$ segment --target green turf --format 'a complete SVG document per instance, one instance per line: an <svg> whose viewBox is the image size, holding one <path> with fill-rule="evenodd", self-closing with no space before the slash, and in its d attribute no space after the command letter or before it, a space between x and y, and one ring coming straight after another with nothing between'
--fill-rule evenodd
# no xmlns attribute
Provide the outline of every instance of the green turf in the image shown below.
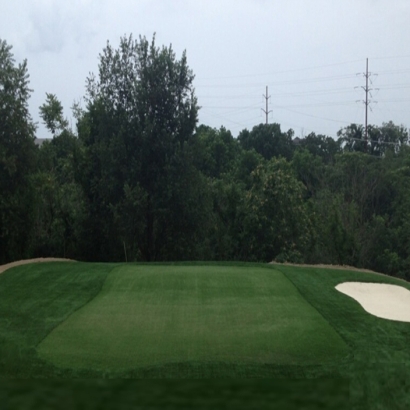
<svg viewBox="0 0 410 410"><path fill-rule="evenodd" d="M40 356L58 366L109 371L117 371L162 364L192 362L217 362L251 364L318 364L345 357L348 353L348 348L341 338L314 308L306 302L291 282L281 273L272 269L210 266L132 266L119 266L110 272L101 291L92 301L76 312L52 331L41 343L38 348Z"/></svg>
<svg viewBox="0 0 410 410"><path fill-rule="evenodd" d="M335 329L351 348L352 354L351 360L339 367L339 374L350 379L350 394L352 402L351 408L364 409L406 409L410 407L410 324L378 318L366 312L358 302L334 289L337 284L349 281L354 281L395 284L410 289L409 283L383 275L345 270L336 270L316 268L301 268L286 266L277 266L295 285L308 302L312 304Z"/></svg>
<svg viewBox="0 0 410 410"><path fill-rule="evenodd" d="M45 404L54 380L64 380L53 391L60 397L79 394L91 384L80 380L100 379L90 391L89 398L77 401L79 407L92 403L109 403L113 401L127 409L127 403L137 403L131 397L131 384L124 379L147 379L145 387L136 389L140 402L151 408L189 408L190 401L200 408L193 395L201 390L208 408L227 408L217 401L217 396L224 397L228 387L218 380L222 378L242 378L244 384L231 394L232 409L238 404L237 397L242 392L256 395L254 402L242 400L243 408L268 408L268 402L289 404L289 390L297 392L299 382L305 381L303 395L312 389L308 408L334 408L335 403L344 401L348 385L350 398L349 409L410 409L410 324L377 318L365 312L358 302L334 289L336 284L346 281L363 281L398 284L410 288L410 284L388 277L363 272L237 263L146 265L66 263L47 263L16 267L0 275L0 404L9 401L10 408L56 408L55 403L37 407L43 392ZM169 341L175 346L170 355L181 349L178 361L162 361L126 370L100 371L94 365L84 369L79 363L70 368L57 366L37 353L61 329L107 297L113 299L114 293L119 294L118 298L135 307L145 305L146 320L162 314L164 328L172 310L185 311L184 320L172 320L181 327L190 321L199 330L208 332L208 340L221 340L213 354L220 355L218 359L204 360L200 350L193 359L193 350L176 346L179 334L163 331L167 340L159 339L154 342L155 349ZM291 353L288 363L281 354L265 361L264 357L269 356L261 328L279 312L288 309L289 317L292 310L288 300L303 304L314 325L320 324L321 331L336 333L348 348L348 356L341 355L341 351L324 353L315 364L306 352L315 347L306 341L321 342L323 338L304 334L298 348L290 338L283 338L282 349ZM211 319L201 325L195 318L208 316L216 310L233 318L221 323ZM163 401L154 401L155 390L177 402L176 407L166 407ZM243 352L233 361L231 351L223 349L230 341ZM171 389L163 389L161 382L147 381L154 378L177 380ZM267 379L264 390L256 390L252 378ZM117 320L105 321L102 327L106 329L108 321L122 331L127 328ZM281 332L291 332L293 320L281 323ZM188 379L213 380L198 382L198 390L190 389ZM148 275L132 274L127 270L136 268L153 274ZM185 336L197 340L192 326L187 328ZM187 270L191 272L190 279L198 277L197 282L182 280ZM289 382L291 387L280 396L280 386ZM129 287L129 277L139 276L140 281ZM233 329L242 332L243 337L235 341ZM128 398L121 399L114 391L123 392ZM247 350L253 354L252 361L243 353ZM37 379L33 385L20 379ZM173 279L165 286L164 278L169 276ZM109 382L113 378L122 378L123 382ZM212 406L212 393L219 406ZM210 271L227 273L212 274L212 279L208 277ZM136 320L135 314L124 321ZM280 298L280 292L284 292L289 296ZM275 299L284 303L269 304ZM314 381L325 381L316 387ZM162 292L162 298L152 296ZM330 392L327 396L323 394L324 389ZM261 327L252 329L252 323ZM249 324L241 328L242 321ZM121 306L112 304L114 310ZM273 336L271 347L276 343ZM299 350L304 345L305 353Z"/></svg>
<svg viewBox="0 0 410 410"><path fill-rule="evenodd" d="M75 380L12 380L0 383L0 408L32 410L68 410L77 409L110 410L179 410L184 409L207 410L223 409L238 410L312 410L323 409L330 410L349 409L349 385L346 381L333 379L305 380L237 380L233 379L183 380L97 380L77 379Z"/></svg>

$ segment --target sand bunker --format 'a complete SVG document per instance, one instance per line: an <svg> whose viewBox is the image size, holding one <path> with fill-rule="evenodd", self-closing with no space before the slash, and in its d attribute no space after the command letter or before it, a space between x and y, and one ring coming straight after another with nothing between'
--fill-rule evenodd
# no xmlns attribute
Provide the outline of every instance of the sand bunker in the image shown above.
<svg viewBox="0 0 410 410"><path fill-rule="evenodd" d="M410 291L403 287L395 285L375 283L346 282L336 286L337 290L353 298L369 313L380 318L398 321L410 322Z"/></svg>

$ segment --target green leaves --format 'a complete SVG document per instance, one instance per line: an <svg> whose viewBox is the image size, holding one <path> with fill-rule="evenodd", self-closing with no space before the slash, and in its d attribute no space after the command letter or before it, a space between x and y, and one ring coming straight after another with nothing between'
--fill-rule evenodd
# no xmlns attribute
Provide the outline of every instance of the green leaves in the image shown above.
<svg viewBox="0 0 410 410"><path fill-rule="evenodd" d="M49 131L55 136L57 131L62 131L68 126L68 122L63 116L63 108L60 102L54 94L46 93L46 102L40 108L40 115Z"/></svg>
<svg viewBox="0 0 410 410"><path fill-rule="evenodd" d="M275 123L276 124L260 124L252 128L252 131L244 130L239 134L238 139L241 146L246 150L254 149L257 153L261 154L264 158L269 160L273 157L283 157L289 160L291 159L294 148L292 142L293 130L289 129L286 133L282 132L279 124Z"/></svg>
<svg viewBox="0 0 410 410"><path fill-rule="evenodd" d="M28 111L28 100L30 95L29 80L26 61L16 65L10 47L4 40L0 40L0 194L0 263L25 256L29 251L31 230L32 232L34 194L31 176L34 169L36 158L36 148L34 144L34 136L35 128Z"/></svg>
<svg viewBox="0 0 410 410"><path fill-rule="evenodd" d="M179 249L177 255L181 254L180 248L193 242L186 239L195 235L200 228L201 202L196 202L197 209L192 211L192 198L198 198L198 188L203 181L193 168L193 159L188 146L192 138L197 120L198 107L193 87L194 76L188 66L185 52L179 60L171 47L156 47L155 37L150 42L144 37L135 40L131 36L121 38L119 47L115 50L109 43L100 55L99 75L88 77L87 90L88 106L80 121L79 135L85 146L87 162L82 180L82 184L89 201L89 223L93 228L94 242L98 248L104 249L104 259L112 252L116 259L125 238L132 253L148 260L154 260L159 257L172 258L172 249ZM100 226L99 220L107 221L104 226ZM126 220L131 221L130 227L126 227ZM107 246L110 242L112 251Z"/></svg>
<svg viewBox="0 0 410 410"><path fill-rule="evenodd" d="M369 125L367 131L367 142L364 127L356 124L352 124L342 129L338 132L339 142L343 147L343 151L354 152L365 152L374 156L383 157L388 151L397 152L401 149L400 148L409 144L409 135L407 129L402 125L399 126L390 121L379 126Z"/></svg>
<svg viewBox="0 0 410 410"><path fill-rule="evenodd" d="M82 188L78 181L78 176L81 172L82 148L78 139L69 130L65 130L52 139L43 143L39 151L39 168L34 178L36 190L36 216L34 226L34 237L33 252L37 255L72 257L78 257L82 252L81 246L83 231L82 227L85 217L85 200Z"/></svg>
<svg viewBox="0 0 410 410"><path fill-rule="evenodd" d="M261 165L252 173L253 185L246 197L246 215L244 223L245 235L248 239L250 256L257 260L270 261L276 258L291 260L300 259L309 238L309 220L306 207L303 199L304 193L304 187L296 178L289 163L282 159L273 159L265 165Z"/></svg>

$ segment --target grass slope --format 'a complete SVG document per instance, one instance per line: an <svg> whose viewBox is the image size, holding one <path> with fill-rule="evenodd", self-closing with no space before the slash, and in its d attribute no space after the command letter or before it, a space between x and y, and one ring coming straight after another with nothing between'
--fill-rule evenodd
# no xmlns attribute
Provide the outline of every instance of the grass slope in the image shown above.
<svg viewBox="0 0 410 410"><path fill-rule="evenodd" d="M351 348L352 353L351 359L338 368L341 376L349 378L351 382L350 392L354 408L385 409L401 409L410 408L410 324L406 323L381 319L367 313L358 302L334 289L337 284L349 281L353 281L394 284L405 287L410 290L410 284L394 278L378 274L350 271L313 268L300 268L284 266L275 266L293 282L307 301L320 312Z"/></svg>
<svg viewBox="0 0 410 410"><path fill-rule="evenodd" d="M128 271L129 265L50 263L23 266L9 270L0 276L0 379L0 402L10 402L10 408L16 408L19 399L25 400L26 408L39 408L28 406L34 393L39 401L42 393L45 397L51 388L59 396L73 392L81 398L83 389L88 389L98 402L103 391L112 395L101 402L101 408L116 397L118 408L129 408L126 403L132 403L131 392L138 393L139 403L148 403L152 407L161 403L161 408L182 408L193 403L198 408L240 408L236 397L255 397L256 407L252 407L252 402L242 399L243 408L269 408L269 400L284 404L275 408L303 408L297 398L286 400L300 388L300 397L306 397L305 408L340 408L345 400L349 383L351 402L348 409L399 409L410 408L410 324L379 319L370 315L354 300L336 291L333 286L344 281L364 281L396 284L410 288L409 284L387 277L369 273L326 269L248 264L194 264L186 264L137 266L141 270L138 276ZM153 311L170 319L168 309L158 307L166 301L175 314L183 312L197 327L194 318L208 316L216 304L220 313L234 319L232 325L240 330L241 319L249 324L259 320L257 312L261 312L259 325L275 318L274 313L278 307L269 305L269 298L280 300L279 289L291 295L291 299L314 313L312 324L321 323L321 329L333 329L349 348L349 354L340 359L341 347L334 359L313 363L306 357L287 362L276 359L264 363L263 352L259 360L247 361L245 355L230 361L228 351L221 349L220 361L208 362L197 356L185 361L154 364L122 371L104 372L80 366L69 369L50 364L38 355L37 348L46 344L72 320L82 314L89 316L94 305L105 306L101 303L105 296L112 300L115 293L122 294L127 306L143 306L141 297L145 298L146 312L152 319ZM172 394L168 383L146 381L144 387L126 382L105 380L112 377L131 378L266 378L265 382L239 381L224 382L216 380L180 381ZM244 339L261 354L265 341L261 335L252 340L253 331L248 333L243 327ZM211 335L217 327L226 333L221 336L224 341L234 340L227 329L210 319L202 330L208 329ZM18 382L16 378L67 379L58 386L52 382ZM170 396L175 407L164 407L164 403L152 399L157 392L159 397ZM246 313L236 316L235 310L253 299L247 308L254 312L248 319ZM183 280L186 268L197 278L198 288L194 287L194 282ZM212 279L206 276L213 270L227 272L216 276L220 286L213 285ZM127 284L140 275L125 297L122 278ZM224 406L216 399L223 396L233 407ZM153 295L162 288L163 299L155 299ZM152 278L144 277L143 270L152 269ZM172 344L176 347L177 335L171 333ZM124 323L131 323L135 318L129 314ZM172 278L166 287L163 280L167 275ZM194 338L195 334L189 330L186 336ZM194 397L203 397L203 406ZM164 344L167 340L159 340L157 347ZM124 402L119 396L119 392L124 392ZM88 378L89 382L81 382L79 378ZM115 324L124 331L126 326ZM97 382L90 379L106 378ZM165 268L168 274L159 274ZM312 347L307 343L306 350Z"/></svg>
<svg viewBox="0 0 410 410"><path fill-rule="evenodd" d="M99 370L112 372L148 366L168 365L174 363L235 363L240 365L253 364L317 364L342 358L348 354L348 348L340 337L313 307L308 304L290 281L281 273L275 270L257 267L179 266L137 266L129 265L118 267L109 273L102 289L96 298L76 312L48 335L39 346L40 357L48 359L57 366Z"/></svg>

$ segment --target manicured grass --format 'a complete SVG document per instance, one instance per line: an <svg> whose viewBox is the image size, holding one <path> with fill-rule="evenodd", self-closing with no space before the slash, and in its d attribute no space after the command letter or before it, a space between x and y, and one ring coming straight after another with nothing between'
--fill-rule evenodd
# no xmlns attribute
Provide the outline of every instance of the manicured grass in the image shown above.
<svg viewBox="0 0 410 410"><path fill-rule="evenodd" d="M300 268L288 266L277 266L295 285L307 301L320 312L351 348L352 354L351 359L339 368L339 374L350 379L350 392L352 403L352 408L377 409L406 409L410 407L410 324L378 318L367 313L358 302L334 289L337 284L347 281L354 281L395 284L410 289L409 283L387 276L369 273L344 270L335 270L315 268Z"/></svg>
<svg viewBox="0 0 410 410"><path fill-rule="evenodd" d="M330 325L303 298L291 282L281 273L273 269L236 267L200 266L129 266L117 267L109 273L102 289L95 299L76 312L52 331L37 348L41 357L60 367L95 369L107 372L129 370L140 367L181 363L221 362L238 364L318 364L344 358L348 353L348 347Z"/></svg>
<svg viewBox="0 0 410 410"><path fill-rule="evenodd" d="M53 328L66 319L74 311L88 302L99 293L106 277L112 266L96 264L85 264L52 262L44 264L33 264L16 267L0 275L0 328L2 335L2 340L8 339L13 343L17 343L22 348L35 347Z"/></svg>
<svg viewBox="0 0 410 410"><path fill-rule="evenodd" d="M381 319L370 315L354 300L333 289L336 284L346 281L363 281L398 284L410 288L410 284L387 277L364 272L240 263L212 264L199 263L143 265L67 263L48 263L21 266L0 274L0 380L0 400L5 390L10 400L17 400L17 396L26 397L29 404L31 393L48 392L55 379L65 379L55 391L62 395L88 388L98 403L102 393L116 390L127 393L129 399L118 399L117 404L131 402L131 383L110 381L106 378L139 379L178 379L175 395L162 382L146 381L145 388L136 388L141 402L153 407L165 404L152 398L152 391L171 397L176 404L167 408L180 408L191 402L198 408L212 407L212 399L206 395L211 391L215 397L225 397L228 401L227 391L232 391L231 408L240 407L236 399L243 391L255 396L256 407L242 399L243 408L269 408L269 400L282 403L284 408L300 408L300 401L285 401L301 386L301 395L310 396L309 408L334 408L345 401L348 387L351 401L347 407L353 409L410 409L410 324ZM228 386L216 378L246 378L240 388ZM196 388L180 378L215 379L211 382L199 381ZM204 395L202 407L188 391ZM44 379L31 385L16 379ZM279 395L279 385L289 387L284 396ZM96 381L93 388L84 378L106 380ZM266 379L262 384L254 383L251 378Z"/></svg>

